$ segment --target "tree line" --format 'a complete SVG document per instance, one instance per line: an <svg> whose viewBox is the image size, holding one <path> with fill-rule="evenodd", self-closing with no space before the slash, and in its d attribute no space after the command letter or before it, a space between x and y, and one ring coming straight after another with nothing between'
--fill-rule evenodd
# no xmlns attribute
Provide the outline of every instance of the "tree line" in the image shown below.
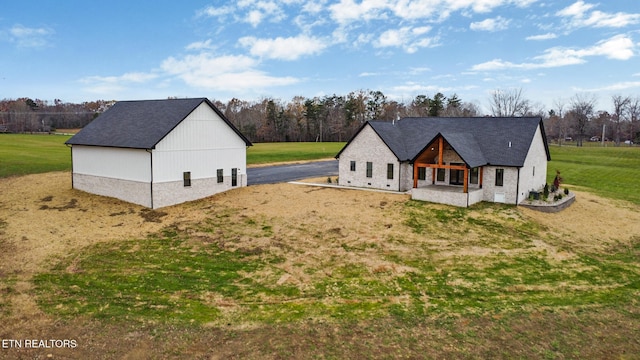
<svg viewBox="0 0 640 360"><path fill-rule="evenodd" d="M116 102L100 100L89 102L84 102L80 104L70 103L65 103L58 99L54 100L53 103L37 99L23 98L16 99L4 99L0 101L0 132L22 133L45 132L49 132L56 129L65 129L82 128L96 117Z"/></svg>
<svg viewBox="0 0 640 360"><path fill-rule="evenodd" d="M367 90L354 91L346 95L331 95L309 98L296 95L289 102L267 97L257 101L247 101L234 98L226 102L213 100L214 105L246 136L253 142L316 141L347 141L368 120L392 121L406 117L418 117L529 116L539 116L544 119L546 133L549 138L561 144L569 138L575 139L579 147L586 140L600 139L604 127L605 137L619 145L627 141L640 142L640 128L637 123L640 116L640 98L618 95L611 97L613 112L596 111L597 98L593 95L577 94L566 100L555 100L553 109L546 111L543 106L526 98L522 89L494 90L488 100L489 114L483 114L478 105L464 101L455 94L447 96L439 92L432 96L418 95L405 103L390 99L381 91ZM101 100L76 104L63 102L57 99L52 103L36 99L20 98L15 100L5 99L0 101L0 132L46 132L58 129L81 128L116 102Z"/></svg>

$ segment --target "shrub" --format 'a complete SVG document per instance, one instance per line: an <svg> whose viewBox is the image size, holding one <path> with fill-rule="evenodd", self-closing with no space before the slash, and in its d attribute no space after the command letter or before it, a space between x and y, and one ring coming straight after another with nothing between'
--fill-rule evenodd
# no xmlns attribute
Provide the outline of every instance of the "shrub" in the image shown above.
<svg viewBox="0 0 640 360"><path fill-rule="evenodd" d="M569 195L569 189L567 188L564 189L564 194L567 195Z"/></svg>
<svg viewBox="0 0 640 360"><path fill-rule="evenodd" d="M545 199L548 198L549 194L549 186L546 182L543 190L543 194Z"/></svg>

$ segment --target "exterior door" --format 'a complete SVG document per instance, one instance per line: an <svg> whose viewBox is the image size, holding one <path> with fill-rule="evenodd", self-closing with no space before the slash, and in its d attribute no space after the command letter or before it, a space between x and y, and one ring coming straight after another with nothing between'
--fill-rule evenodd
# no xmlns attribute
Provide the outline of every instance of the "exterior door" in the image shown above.
<svg viewBox="0 0 640 360"><path fill-rule="evenodd" d="M464 183L464 170L460 170L452 169L450 171L450 184L453 185L463 185Z"/></svg>
<svg viewBox="0 0 640 360"><path fill-rule="evenodd" d="M232 168L231 173L231 177L232 187L233 187L237 186L237 182L238 170L237 168Z"/></svg>

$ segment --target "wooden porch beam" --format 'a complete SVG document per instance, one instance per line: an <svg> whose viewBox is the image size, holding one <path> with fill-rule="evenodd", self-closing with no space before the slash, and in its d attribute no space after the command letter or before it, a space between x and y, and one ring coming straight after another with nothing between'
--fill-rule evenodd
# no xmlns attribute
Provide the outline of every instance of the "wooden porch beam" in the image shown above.
<svg viewBox="0 0 640 360"><path fill-rule="evenodd" d="M479 172L479 187L482 188L483 184L483 168L485 167L480 167Z"/></svg>
<svg viewBox="0 0 640 360"><path fill-rule="evenodd" d="M444 145L444 141L442 136L440 136L439 139L439 146L438 163L439 165L443 165L443 155Z"/></svg>
<svg viewBox="0 0 640 360"><path fill-rule="evenodd" d="M429 167L436 169L448 169L463 170L467 169L467 167L463 165L447 165L429 164L421 164L422 166Z"/></svg>
<svg viewBox="0 0 640 360"><path fill-rule="evenodd" d="M463 193L468 193L468 177L469 173L467 168L465 166L464 170L464 174L463 189Z"/></svg>
<svg viewBox="0 0 640 360"><path fill-rule="evenodd" d="M414 163L413 168L413 188L417 188L418 186L418 165L420 164Z"/></svg>

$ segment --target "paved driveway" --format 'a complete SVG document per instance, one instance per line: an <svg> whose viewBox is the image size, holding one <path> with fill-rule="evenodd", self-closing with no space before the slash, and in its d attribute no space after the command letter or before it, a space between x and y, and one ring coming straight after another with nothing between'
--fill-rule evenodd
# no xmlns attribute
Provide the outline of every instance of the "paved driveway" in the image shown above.
<svg viewBox="0 0 640 360"><path fill-rule="evenodd" d="M329 160L327 161L319 161L300 164L282 165L263 167L247 168L247 179L248 185L268 184L286 182L308 178L328 176L338 176L338 160Z"/></svg>

